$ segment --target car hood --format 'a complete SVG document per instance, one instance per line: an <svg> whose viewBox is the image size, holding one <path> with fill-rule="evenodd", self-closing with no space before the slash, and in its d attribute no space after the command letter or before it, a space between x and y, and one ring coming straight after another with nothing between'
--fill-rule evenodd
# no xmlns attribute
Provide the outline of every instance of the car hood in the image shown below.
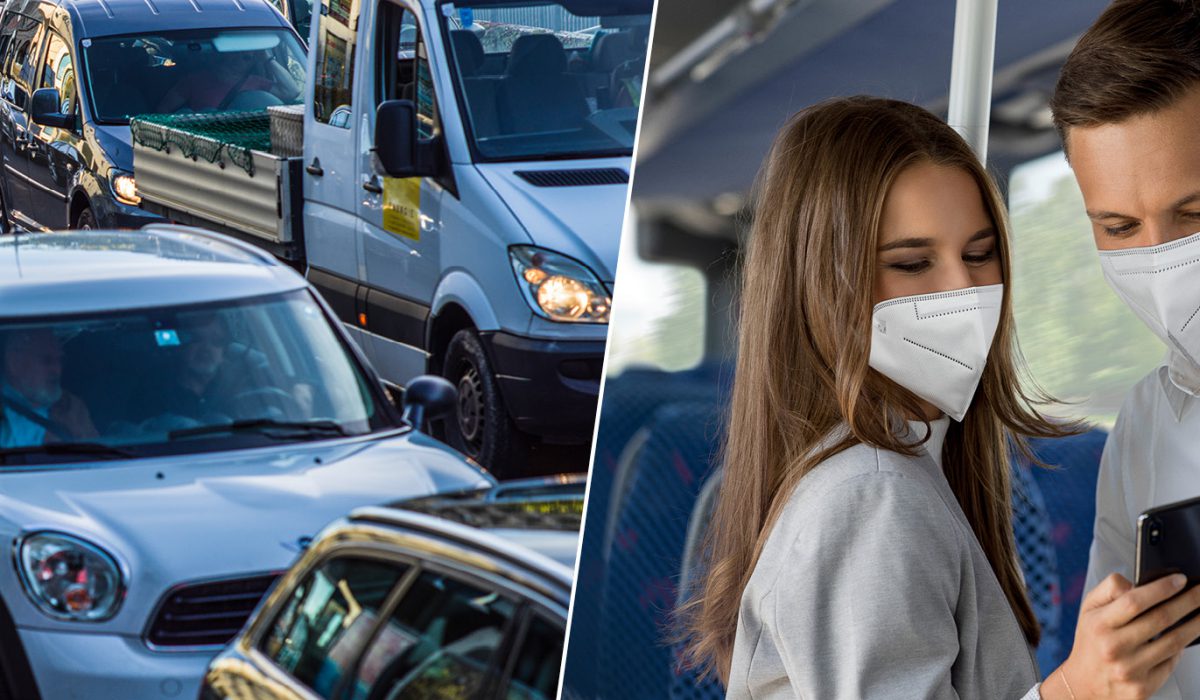
<svg viewBox="0 0 1200 700"><path fill-rule="evenodd" d="M592 160L546 163L492 163L476 164L477 169L488 183L506 203L536 245L567 255L587 264L610 287L614 279L624 210L627 196L627 184L563 187L538 187L523 179L517 172L617 168L629 172L629 158L609 158Z"/></svg>
<svg viewBox="0 0 1200 700"><path fill-rule="evenodd" d="M348 440L277 448L140 460L76 468L0 474L0 514L6 548L21 531L50 530L66 532L95 543L112 553L127 572L127 599L116 617L107 624L119 632L140 633L165 590L182 582L286 570L310 538L329 522L357 507L439 492L495 485L491 477L422 434L411 434L379 440ZM17 623L48 628L79 627L50 620L20 596L20 602L8 600ZM0 589L7 598L20 588L11 586L11 567L0 567Z"/></svg>

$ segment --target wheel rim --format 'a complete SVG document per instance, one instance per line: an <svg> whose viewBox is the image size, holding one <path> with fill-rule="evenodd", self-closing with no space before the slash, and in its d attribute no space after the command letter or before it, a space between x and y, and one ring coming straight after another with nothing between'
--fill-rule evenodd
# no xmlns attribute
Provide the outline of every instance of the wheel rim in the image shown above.
<svg viewBox="0 0 1200 700"><path fill-rule="evenodd" d="M482 379L476 367L468 362L458 382L458 407L457 414L459 431L468 450L474 456L478 453L482 445L485 420Z"/></svg>

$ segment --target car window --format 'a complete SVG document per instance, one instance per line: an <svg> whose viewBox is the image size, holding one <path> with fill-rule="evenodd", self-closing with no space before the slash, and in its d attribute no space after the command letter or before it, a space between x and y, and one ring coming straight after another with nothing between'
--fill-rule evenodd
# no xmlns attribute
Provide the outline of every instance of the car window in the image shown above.
<svg viewBox="0 0 1200 700"><path fill-rule="evenodd" d="M564 630L561 624L552 622L539 614L533 614L517 653L509 686L506 695L507 700L551 700L557 697L559 676L563 651Z"/></svg>
<svg viewBox="0 0 1200 700"><path fill-rule="evenodd" d="M290 29L282 28L222 28L167 31L91 39L83 49L92 105L98 122L114 124L127 122L130 117L148 114L178 114L235 111L260 111L272 106L301 104L306 80L305 49Z"/></svg>
<svg viewBox="0 0 1200 700"><path fill-rule="evenodd" d="M376 625L380 609L407 568L403 564L354 558L337 558L324 563L294 590L262 642L262 651L295 679L323 697L332 697L346 672L353 668L358 656Z"/></svg>
<svg viewBox="0 0 1200 700"><path fill-rule="evenodd" d="M2 97L20 109L25 109L36 67L35 63L40 45L43 26L40 20L13 13L9 16L10 28L7 24L4 28L6 34L11 28L12 34L3 67L4 85Z"/></svg>
<svg viewBox="0 0 1200 700"><path fill-rule="evenodd" d="M314 118L319 122L348 129L352 110L353 82L356 48L356 35L360 4L351 0L322 0L322 10L320 14L316 47L310 47L318 51L316 63L317 69L314 88Z"/></svg>
<svg viewBox="0 0 1200 700"><path fill-rule="evenodd" d="M514 613L513 603L495 591L433 571L424 571L404 594L393 613L381 628L364 656L349 696L355 700L394 700L422 698L468 698L478 692L494 675L495 657Z"/></svg>
<svg viewBox="0 0 1200 700"><path fill-rule="evenodd" d="M380 48L376 53L376 106L385 101L400 99L413 101L417 107L418 137L428 140L438 132L438 119L431 72L425 40L416 17L412 11L390 3L383 3L380 7L377 44Z"/></svg>
<svg viewBox="0 0 1200 700"><path fill-rule="evenodd" d="M0 441L0 465L90 460L89 453L49 449L54 443L95 443L132 456L194 453L362 434L390 424L360 366L307 289L274 296L193 306L125 311L39 321L0 322Z"/></svg>
<svg viewBox="0 0 1200 700"><path fill-rule="evenodd" d="M48 49L46 53L43 70L43 78L40 88L57 88L60 98L59 111L64 114L72 114L76 107L76 76L70 50L69 45L58 33L52 31L49 35Z"/></svg>

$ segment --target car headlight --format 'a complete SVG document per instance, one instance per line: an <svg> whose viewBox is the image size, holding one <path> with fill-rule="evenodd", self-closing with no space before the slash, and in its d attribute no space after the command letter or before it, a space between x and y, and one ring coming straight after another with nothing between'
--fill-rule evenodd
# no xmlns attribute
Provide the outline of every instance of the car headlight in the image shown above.
<svg viewBox="0 0 1200 700"><path fill-rule="evenodd" d="M118 201L129 205L136 206L140 204L141 200L137 190L136 180L133 175L126 173L114 172L111 178L112 187Z"/></svg>
<svg viewBox="0 0 1200 700"><path fill-rule="evenodd" d="M608 323L612 299L604 286L585 265L562 255L531 246L515 246L510 249L510 257L519 286L527 301L536 313L552 320L566 322Z"/></svg>
<svg viewBox="0 0 1200 700"><path fill-rule="evenodd" d="M51 617L75 621L104 621L116 615L124 596L123 579L115 559L99 547L72 536L54 532L38 532L27 535L20 541L18 549L18 571L27 593L36 606Z"/></svg>

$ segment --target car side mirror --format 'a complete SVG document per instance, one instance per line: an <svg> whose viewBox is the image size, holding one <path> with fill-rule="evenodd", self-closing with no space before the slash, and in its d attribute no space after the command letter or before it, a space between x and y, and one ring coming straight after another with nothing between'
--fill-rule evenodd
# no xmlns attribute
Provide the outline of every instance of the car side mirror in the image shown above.
<svg viewBox="0 0 1200 700"><path fill-rule="evenodd" d="M417 136L417 117L415 103L411 100L388 100L377 107L374 140L374 150L383 175L396 178L424 177L435 175L432 142L421 142Z"/></svg>
<svg viewBox="0 0 1200 700"><path fill-rule="evenodd" d="M68 129L73 129L75 124L75 118L73 114L65 114L61 112L61 99L59 91L54 88L42 88L33 92L31 102L30 117L34 123L44 126Z"/></svg>
<svg viewBox="0 0 1200 700"><path fill-rule="evenodd" d="M453 411L457 402L457 391L454 385L444 378L430 375L422 375L411 380L405 388L403 400L403 415L405 420L417 430L422 430L426 421L441 418Z"/></svg>

